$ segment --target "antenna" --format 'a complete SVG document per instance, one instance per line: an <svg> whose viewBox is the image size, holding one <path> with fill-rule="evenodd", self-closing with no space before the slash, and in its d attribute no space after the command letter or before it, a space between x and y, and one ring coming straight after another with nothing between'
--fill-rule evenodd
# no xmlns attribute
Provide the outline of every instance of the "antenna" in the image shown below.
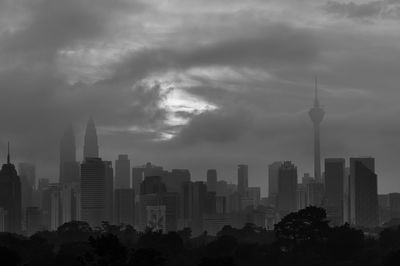
<svg viewBox="0 0 400 266"><path fill-rule="evenodd" d="M315 95L314 102L314 106L318 107L319 106L318 93L318 78L316 74L315 77Z"/></svg>
<svg viewBox="0 0 400 266"><path fill-rule="evenodd" d="M7 164L10 164L10 143L8 140L8 147L7 160Z"/></svg>

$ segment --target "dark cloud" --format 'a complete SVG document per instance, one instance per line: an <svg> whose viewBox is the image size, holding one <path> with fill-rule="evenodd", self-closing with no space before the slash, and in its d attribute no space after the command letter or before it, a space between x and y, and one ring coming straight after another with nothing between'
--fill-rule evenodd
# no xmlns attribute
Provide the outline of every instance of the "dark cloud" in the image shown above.
<svg viewBox="0 0 400 266"><path fill-rule="evenodd" d="M251 116L244 110L216 110L203 113L193 118L189 124L183 128L174 140L186 144L193 144L199 142L206 142L217 143L232 142L237 140L253 128Z"/></svg>
<svg viewBox="0 0 400 266"><path fill-rule="evenodd" d="M350 18L358 18L362 19L367 18L375 18L379 17L392 18L398 18L400 13L400 9L398 1L390 0L384 0L380 1L372 1L364 3L347 2L347 3L332 1L328 1L328 2L325 8L328 12Z"/></svg>

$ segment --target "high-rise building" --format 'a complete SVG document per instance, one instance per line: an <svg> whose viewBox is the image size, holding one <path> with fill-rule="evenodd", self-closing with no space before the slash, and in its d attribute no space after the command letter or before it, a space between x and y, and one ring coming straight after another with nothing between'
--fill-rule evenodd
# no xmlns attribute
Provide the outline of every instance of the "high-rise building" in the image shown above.
<svg viewBox="0 0 400 266"><path fill-rule="evenodd" d="M18 173L20 177L21 187L21 196L22 216L22 220L25 221L26 208L30 206L34 206L33 203L33 194L35 189L36 181L36 176L35 165L30 163L23 162L18 164ZM25 225L25 223L22 224Z"/></svg>
<svg viewBox="0 0 400 266"><path fill-rule="evenodd" d="M193 183L193 195L192 216L192 221L193 225L192 229L195 234L197 233L201 233L203 229L203 219L205 211L205 205L206 199L207 187L205 183L200 181L197 181Z"/></svg>
<svg viewBox="0 0 400 266"><path fill-rule="evenodd" d="M172 169L172 171L170 172L164 171L164 174L162 179L163 183L165 183L167 191L170 192L180 192L183 183L188 182L189 182L191 178L191 174L189 170L185 169Z"/></svg>
<svg viewBox="0 0 400 266"><path fill-rule="evenodd" d="M279 168L281 167L282 163L283 162L274 162L268 166L268 197L271 199L275 199L278 192L278 180Z"/></svg>
<svg viewBox="0 0 400 266"><path fill-rule="evenodd" d="M178 222L180 214L180 197L179 193L173 192L166 192L161 194L161 205L166 207L165 208L165 216L166 230L169 231L177 231L178 229Z"/></svg>
<svg viewBox="0 0 400 266"><path fill-rule="evenodd" d="M105 175L106 187L105 185L106 193L106 197L105 201L106 205L106 215L105 220L111 223L115 222L113 221L114 215L114 171L112 167L112 162L110 161L104 161L105 167Z"/></svg>
<svg viewBox="0 0 400 266"><path fill-rule="evenodd" d="M238 179L238 191L241 196L245 196L247 188L248 188L248 165L245 165L241 164L243 165L238 165L237 175Z"/></svg>
<svg viewBox="0 0 400 266"><path fill-rule="evenodd" d="M72 183L60 184L60 189L61 215L61 224L72 221L79 220L81 219L80 212L80 190L79 183L74 182Z"/></svg>
<svg viewBox="0 0 400 266"><path fill-rule="evenodd" d="M134 225L135 203L135 193L133 189L126 188L124 189L116 189L115 192L115 217L114 219L116 224L121 224Z"/></svg>
<svg viewBox="0 0 400 266"><path fill-rule="evenodd" d="M320 147L320 124L322 121L324 117L325 113L322 107L320 106L318 96L318 92L317 79L315 79L315 92L314 105L309 111L309 115L311 120L312 120L314 128L314 176L317 182L321 182L322 184L321 174L321 170Z"/></svg>
<svg viewBox="0 0 400 266"><path fill-rule="evenodd" d="M144 176L144 168L140 167L133 167L132 170L132 187L134 190L136 195L140 194L140 184L142 183Z"/></svg>
<svg viewBox="0 0 400 266"><path fill-rule="evenodd" d="M373 227L378 226L379 221L378 214L378 205L377 182L377 176L375 172L375 162L374 158L368 157L363 157L359 158L350 158L350 221L353 225L372 228Z"/></svg>
<svg viewBox="0 0 400 266"><path fill-rule="evenodd" d="M98 158L99 156L99 150L97 133L96 129L95 124L92 118L91 117L88 121L86 128L84 140L83 159L84 161L85 159L86 158Z"/></svg>
<svg viewBox="0 0 400 266"><path fill-rule="evenodd" d="M166 187L164 183L162 181L160 176L146 176L143 182L141 183L140 188L140 195L150 194L154 194L166 192Z"/></svg>
<svg viewBox="0 0 400 266"><path fill-rule="evenodd" d="M10 154L8 148L7 163L3 165L0 171L0 208L3 208L6 213L4 227L5 231L8 232L16 233L20 232L21 228L21 182L14 165L10 161Z"/></svg>
<svg viewBox="0 0 400 266"><path fill-rule="evenodd" d="M339 225L343 223L343 206L344 192L345 170L345 159L341 158L326 158L325 161L325 199L324 206L327 212L327 216L331 223L335 225Z"/></svg>
<svg viewBox="0 0 400 266"><path fill-rule="evenodd" d="M28 207L26 210L26 231L28 236L30 236L39 231L44 230L45 230L45 228L42 221L42 212L40 208L38 207Z"/></svg>
<svg viewBox="0 0 400 266"><path fill-rule="evenodd" d="M208 169L207 172L207 191L214 192L216 192L217 180L217 170L215 169Z"/></svg>
<svg viewBox="0 0 400 266"><path fill-rule="evenodd" d="M115 188L118 189L122 189L122 188L126 189L130 188L130 161L128 157L128 155L119 155L118 158L119 159L115 161Z"/></svg>
<svg viewBox="0 0 400 266"><path fill-rule="evenodd" d="M75 182L79 182L79 165L76 159L76 151L75 138L72 126L69 126L65 131L63 136L60 142L60 156L59 175L59 179L61 184L63 184Z"/></svg>
<svg viewBox="0 0 400 266"><path fill-rule="evenodd" d="M107 183L105 162L98 158L93 158L87 157L81 165L81 177L80 181L81 191L81 216L82 220L88 222L91 227L98 226L106 219L107 215L106 205L107 191L106 187Z"/></svg>
<svg viewBox="0 0 400 266"><path fill-rule="evenodd" d="M228 195L228 183L226 182L227 181L221 180L217 182L216 189L217 196L223 196L227 197Z"/></svg>
<svg viewBox="0 0 400 266"><path fill-rule="evenodd" d="M296 210L297 206L296 198L297 196L297 167L293 163L289 161L285 161L279 169L278 174L278 185L277 206L277 210L280 215L283 216L287 214Z"/></svg>
<svg viewBox="0 0 400 266"><path fill-rule="evenodd" d="M313 206L322 207L324 203L324 187L323 183L319 182L318 182L314 180L314 181L307 183L306 187L307 191L307 206Z"/></svg>
<svg viewBox="0 0 400 266"><path fill-rule="evenodd" d="M253 204L254 208L257 208L260 203L261 197L261 191L260 187L248 187L246 191L246 197L252 201L252 206Z"/></svg>

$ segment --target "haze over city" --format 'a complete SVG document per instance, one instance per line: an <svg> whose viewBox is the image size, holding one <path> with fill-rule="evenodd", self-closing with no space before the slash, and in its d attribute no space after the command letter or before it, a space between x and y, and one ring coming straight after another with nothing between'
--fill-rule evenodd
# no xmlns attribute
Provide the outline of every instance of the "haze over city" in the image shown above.
<svg viewBox="0 0 400 266"><path fill-rule="evenodd" d="M134 166L150 161L168 168L190 168L194 180L204 180L207 168L218 168L220 178L236 181L236 164L249 164L249 184L260 186L265 196L267 188L267 164L279 160L293 160L299 168L299 176L306 172L313 173L313 151L312 126L307 113L313 102L314 75L318 75L321 102L326 112L321 128L321 157L344 157L369 155L375 157L379 193L395 192L400 186L397 167L399 153L398 90L400 4L395 1L256 1L177 1L77 1L14 1L0 0L0 108L2 129L0 133L1 153L5 161L7 140L11 142L13 160L35 162L39 177L58 178L59 142L65 128L71 123L76 132L78 160L82 160L83 134L87 119L92 116L97 124L101 157L114 160L119 153L128 153Z"/></svg>

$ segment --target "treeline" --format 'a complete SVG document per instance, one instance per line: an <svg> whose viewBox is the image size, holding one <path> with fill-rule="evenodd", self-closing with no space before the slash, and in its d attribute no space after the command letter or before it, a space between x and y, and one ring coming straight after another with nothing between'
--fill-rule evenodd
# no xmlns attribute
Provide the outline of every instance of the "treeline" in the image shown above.
<svg viewBox="0 0 400 266"><path fill-rule="evenodd" d="M86 222L75 221L64 224L55 231L47 231L39 232L28 238L23 236L6 233L0 234L0 264L9 266L20 265L44 266L48 265L67 266L75 265L112 266L167 266L171 265L184 266L231 266L302 265L306 266L319 265L340 265L344 266L357 265L363 266L374 265L400 265L400 227L384 229L376 235L369 235L360 230L348 226L330 227L324 210L313 206L285 216L276 226L273 232L249 223L239 230L226 225L216 236L211 236L206 233L192 238L190 228L166 234L151 231L139 232L129 225L116 226L104 222L100 228L91 229Z"/></svg>

